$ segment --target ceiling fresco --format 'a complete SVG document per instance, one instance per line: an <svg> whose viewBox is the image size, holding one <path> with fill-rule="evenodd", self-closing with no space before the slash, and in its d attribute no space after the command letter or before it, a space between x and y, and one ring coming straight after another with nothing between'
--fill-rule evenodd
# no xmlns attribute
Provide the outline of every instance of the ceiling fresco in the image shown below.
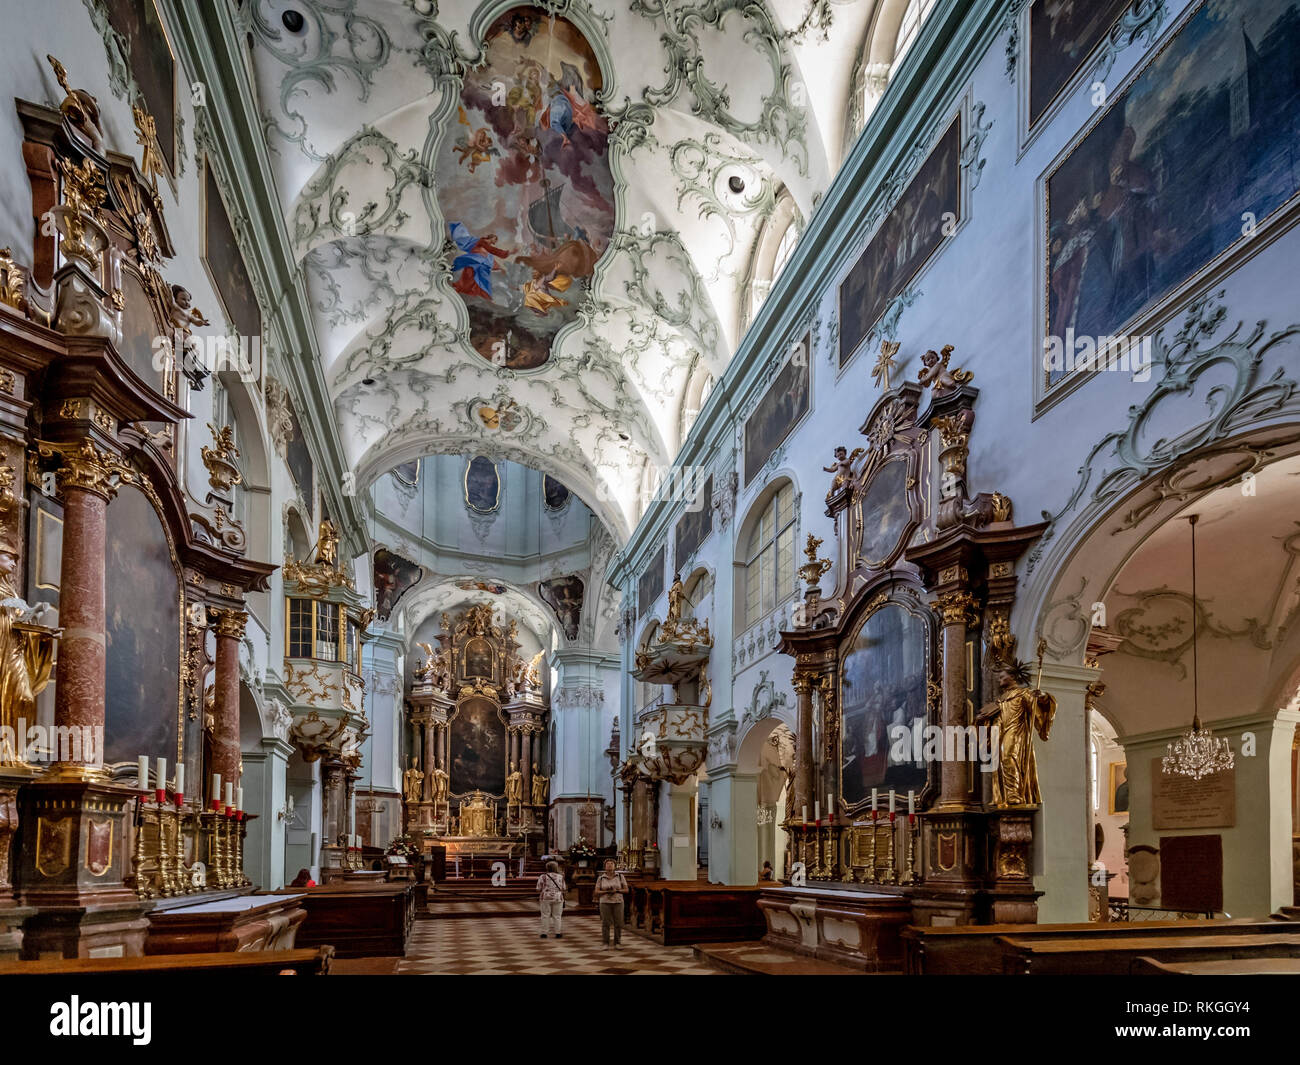
<svg viewBox="0 0 1300 1065"><path fill-rule="evenodd" d="M752 251L779 199L789 197L801 219L810 218L842 155L852 72L876 4L827 0L554 0L544 7L423 0L248 0L238 7L284 215L313 301L319 345L347 457L360 484L423 454L452 452L518 461L556 477L589 504L619 543L639 518L643 466L668 464L681 445L682 398L693 375L721 375L739 340Z"/></svg>

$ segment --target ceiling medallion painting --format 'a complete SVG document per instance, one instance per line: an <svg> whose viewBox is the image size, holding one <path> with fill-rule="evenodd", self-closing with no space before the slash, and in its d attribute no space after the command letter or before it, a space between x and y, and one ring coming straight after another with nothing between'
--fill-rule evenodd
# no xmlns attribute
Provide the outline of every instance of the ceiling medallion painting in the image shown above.
<svg viewBox="0 0 1300 1065"><path fill-rule="evenodd" d="M530 6L508 10L487 30L484 64L465 73L456 120L439 153L435 172L440 208L447 225L453 284L469 311L471 345L485 360L515 369L536 368L548 360L558 330L575 319L601 253L608 247L615 225L613 180L608 161L608 125L594 106L603 79L595 56L582 34L569 22Z"/></svg>

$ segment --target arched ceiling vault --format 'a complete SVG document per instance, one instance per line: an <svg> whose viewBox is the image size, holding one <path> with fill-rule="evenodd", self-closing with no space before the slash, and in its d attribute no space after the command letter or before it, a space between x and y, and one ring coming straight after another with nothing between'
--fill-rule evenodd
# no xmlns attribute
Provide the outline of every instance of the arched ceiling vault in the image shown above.
<svg viewBox="0 0 1300 1065"><path fill-rule="evenodd" d="M739 342L741 300L752 248L783 187L807 218L838 164L847 103L849 72L878 3L828 0L553 0L543 9L494 0L476 4L441 0L247 0L243 18L281 204L311 293L321 350L347 456L362 483L407 457L441 451L471 451L519 461L556 474L584 497L620 541L641 513L636 491L643 463L668 464L681 444L681 395L694 363L719 376ZM479 191L514 232L475 233L462 219ZM554 203L562 232L538 243L535 209ZM541 329L545 361L531 366L516 339ZM494 328L509 338L497 363L484 356ZM466 278L465 253L497 268ZM508 204L527 201L530 234ZM588 248L595 267L564 253ZM551 191L520 202L522 186ZM474 287L486 275L490 297Z"/></svg>

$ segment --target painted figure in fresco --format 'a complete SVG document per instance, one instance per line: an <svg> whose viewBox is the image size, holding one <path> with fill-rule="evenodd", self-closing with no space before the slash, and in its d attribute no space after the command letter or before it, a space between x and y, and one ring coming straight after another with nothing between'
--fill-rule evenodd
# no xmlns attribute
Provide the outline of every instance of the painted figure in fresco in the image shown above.
<svg viewBox="0 0 1300 1065"><path fill-rule="evenodd" d="M592 104L586 99L583 80L576 67L569 63L562 61L560 79L551 77L548 87L549 105L540 120L540 126L560 133L562 146L567 147L570 143L570 135L574 129L593 130L598 129L599 119Z"/></svg>
<svg viewBox="0 0 1300 1065"><path fill-rule="evenodd" d="M1041 800L1032 735L1036 731L1042 741L1047 741L1056 708L1054 695L1026 686L1027 672L1023 664L1018 663L998 670L996 680L999 686L999 696L976 715L975 724L999 727L999 765L993 776L993 805L1000 808L1040 805Z"/></svg>
<svg viewBox="0 0 1300 1065"><path fill-rule="evenodd" d="M491 132L487 127L481 127L461 137L453 149L462 165L468 164L469 173L473 173L478 166L501 154L498 148L494 145ZM459 110L459 122L467 127L471 125L463 106Z"/></svg>
<svg viewBox="0 0 1300 1065"><path fill-rule="evenodd" d="M510 253L496 245L496 233L489 233L482 237L475 237L460 221L449 225L451 239L459 251L452 264L453 272L459 271L460 275L453 285L454 290L466 296L476 296L488 300L492 299L492 272L503 267L495 260L507 258Z"/></svg>

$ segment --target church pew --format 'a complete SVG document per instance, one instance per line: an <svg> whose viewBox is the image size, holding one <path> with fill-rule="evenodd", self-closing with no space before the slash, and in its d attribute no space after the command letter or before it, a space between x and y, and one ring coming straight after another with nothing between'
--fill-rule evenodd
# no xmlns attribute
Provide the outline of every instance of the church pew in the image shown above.
<svg viewBox="0 0 1300 1065"><path fill-rule="evenodd" d="M236 951L281 950L294 949L297 931L307 916L305 909L298 904L299 895L288 894L278 897L247 895L156 909L148 914L149 928L144 950L146 955L158 955Z"/></svg>
<svg viewBox="0 0 1300 1065"><path fill-rule="evenodd" d="M1200 921L1156 921L1139 923L966 925L956 926L909 926L902 931L904 971L909 975L989 974L1002 972L1002 951L997 939L1008 936L1025 939L1053 939L1087 936L1090 942L1135 936L1183 936L1227 931L1235 933L1286 933L1288 923L1276 920L1225 919Z"/></svg>
<svg viewBox="0 0 1300 1065"><path fill-rule="evenodd" d="M1215 935L1198 934L1180 936L1132 934L1128 937L1098 938L1083 936L1055 939L1032 939L1021 937L1000 937L999 941L1003 954L1003 973L1010 975L1131 975L1142 958L1172 963L1242 959L1254 962L1272 958L1300 958L1300 935L1237 931Z"/></svg>
<svg viewBox="0 0 1300 1065"><path fill-rule="evenodd" d="M198 973L212 975L329 975L334 955L332 947L320 946L313 949L175 954L138 957L55 959L7 962L0 963L0 975L108 975L119 976L168 974L182 975Z"/></svg>
<svg viewBox="0 0 1300 1065"><path fill-rule="evenodd" d="M284 888L267 894L303 894L299 904L307 911L307 918L298 929L297 942L300 946L333 945L338 957L404 956L408 936L415 916L414 884L409 881L372 883L363 881L340 881L311 888Z"/></svg>
<svg viewBox="0 0 1300 1065"><path fill-rule="evenodd" d="M760 940L766 929L766 924L757 904L761 888L757 885L716 885L691 881L647 881L631 886L636 930L666 945Z"/></svg>
<svg viewBox="0 0 1300 1065"><path fill-rule="evenodd" d="M1300 958L1291 957L1267 958L1254 957L1242 959L1219 959L1195 961L1160 961L1148 955L1134 959L1130 969L1131 975L1198 975L1221 976L1256 975L1291 975L1300 976Z"/></svg>

